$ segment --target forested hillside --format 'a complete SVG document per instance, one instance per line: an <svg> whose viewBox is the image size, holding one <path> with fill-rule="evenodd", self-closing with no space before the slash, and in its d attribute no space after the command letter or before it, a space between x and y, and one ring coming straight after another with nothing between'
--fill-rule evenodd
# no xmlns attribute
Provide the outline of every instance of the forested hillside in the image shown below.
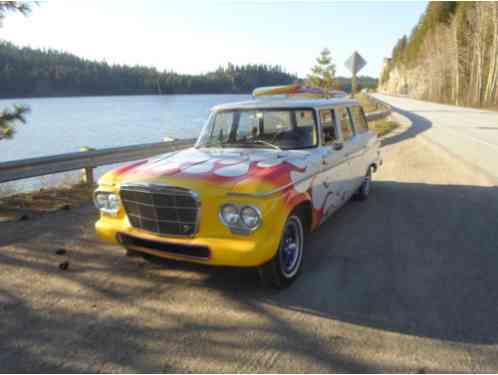
<svg viewBox="0 0 498 375"><path fill-rule="evenodd" d="M358 91L365 88L370 89L376 89L378 85L378 79L368 76L358 76L357 79ZM336 79L337 85L341 90L348 92L352 92L352 85L351 78L338 76Z"/></svg>
<svg viewBox="0 0 498 375"><path fill-rule="evenodd" d="M43 50L17 47L10 42L0 42L0 98L16 97L67 96L92 95L171 94L194 94L249 93L256 87L262 86L287 84L299 81L297 77L284 71L280 66L258 65L249 65L220 67L216 71L200 75L188 75L171 72L161 72L154 68L139 66L109 65L108 63L91 61L66 53L53 50ZM375 88L377 84L377 79L361 75L358 80L360 87ZM351 79L337 76L337 84L345 91L351 91Z"/></svg>
<svg viewBox="0 0 498 375"><path fill-rule="evenodd" d="M0 97L64 96L85 95L119 95L142 94L225 93L248 93L258 86L286 84L294 82L297 77L284 71L280 66L256 65L235 66L230 64L225 68L220 67L216 72L200 75L184 75L171 72L160 72L152 67L112 65L103 62L89 61L70 54L51 50L43 50L28 48L20 48L8 42L0 42Z"/></svg>
<svg viewBox="0 0 498 375"><path fill-rule="evenodd" d="M403 36L394 47L391 58L386 60L379 84L381 91L397 94L403 94L418 98L463 105L482 106L497 106L498 99L498 2L430 2L424 14L409 36Z"/></svg>

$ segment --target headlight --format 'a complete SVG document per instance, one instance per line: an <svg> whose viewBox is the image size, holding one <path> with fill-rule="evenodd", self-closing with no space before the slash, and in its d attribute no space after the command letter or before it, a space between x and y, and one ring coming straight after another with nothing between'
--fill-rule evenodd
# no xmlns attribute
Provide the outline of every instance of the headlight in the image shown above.
<svg viewBox="0 0 498 375"><path fill-rule="evenodd" d="M113 193L105 192L101 192L97 191L94 196L94 200L95 206L100 210L112 214L116 214L120 207L120 203L118 195Z"/></svg>
<svg viewBox="0 0 498 375"><path fill-rule="evenodd" d="M245 226L252 230L258 227L261 221L261 215L257 209L255 207L251 206L244 206L240 211L240 216L241 220Z"/></svg>
<svg viewBox="0 0 498 375"><path fill-rule="evenodd" d="M111 211L117 211L119 208L119 197L115 194L112 193L108 195L108 209Z"/></svg>
<svg viewBox="0 0 498 375"><path fill-rule="evenodd" d="M262 220L260 211L256 207L250 206L244 206L240 207L234 204L224 204L220 210L220 220L233 232L239 234L247 234L256 229L261 225Z"/></svg>
<svg viewBox="0 0 498 375"><path fill-rule="evenodd" d="M95 193L94 199L94 203L97 209L98 208L100 210L104 209L107 207L108 197L107 199L108 194L106 193Z"/></svg>
<svg viewBox="0 0 498 375"><path fill-rule="evenodd" d="M239 215L239 211L238 207L232 204L227 204L223 206L222 207L220 212L222 220L227 226L234 226L238 225L240 216Z"/></svg>

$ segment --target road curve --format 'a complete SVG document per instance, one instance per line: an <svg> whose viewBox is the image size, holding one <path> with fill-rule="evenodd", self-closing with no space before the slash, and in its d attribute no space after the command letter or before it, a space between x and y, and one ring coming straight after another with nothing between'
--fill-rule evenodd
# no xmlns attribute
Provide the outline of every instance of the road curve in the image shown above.
<svg viewBox="0 0 498 375"><path fill-rule="evenodd" d="M376 94L377 98L388 103L411 120L414 126L412 130L413 134L422 134L443 147L456 156L479 167L484 171L498 178L498 112L472 108L453 106L417 100L404 97L398 97Z"/></svg>
<svg viewBox="0 0 498 375"><path fill-rule="evenodd" d="M289 289L280 292L261 289L256 273L250 270L210 268L172 262L149 263L141 259L126 258L120 248L96 240L93 227L97 215L91 205L65 212L54 213L32 221L0 224L0 372L288 372L467 371L482 372L498 370L498 214L498 193L495 180L456 158L418 132L418 125L399 128L391 137L383 140L384 165L376 175L369 201L349 203L308 239L303 274ZM57 265L68 260L69 270L61 271ZM66 255L56 255L55 251L61 248L68 250Z"/></svg>

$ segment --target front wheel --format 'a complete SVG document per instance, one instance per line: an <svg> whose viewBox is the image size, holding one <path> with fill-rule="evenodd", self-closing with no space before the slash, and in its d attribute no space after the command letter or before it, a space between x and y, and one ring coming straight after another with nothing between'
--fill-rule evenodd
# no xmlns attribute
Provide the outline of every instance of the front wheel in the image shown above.
<svg viewBox="0 0 498 375"><path fill-rule="evenodd" d="M299 275L302 267L304 243L304 236L303 223L301 217L296 214L291 214L287 220L282 235L278 251L272 259L260 268L260 277L265 284L269 284L280 289L285 288L291 284Z"/></svg>
<svg viewBox="0 0 498 375"><path fill-rule="evenodd" d="M362 201L367 200L370 192L372 179L372 168L369 168L363 180L362 184L356 193L355 196L356 199Z"/></svg>

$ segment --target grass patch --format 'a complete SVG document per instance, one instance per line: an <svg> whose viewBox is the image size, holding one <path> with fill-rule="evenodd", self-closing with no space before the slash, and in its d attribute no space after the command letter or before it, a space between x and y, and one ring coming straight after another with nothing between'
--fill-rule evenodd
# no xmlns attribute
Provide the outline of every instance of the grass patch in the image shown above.
<svg viewBox="0 0 498 375"><path fill-rule="evenodd" d="M36 192L20 193L0 198L0 208L9 209L17 209L37 211L51 211L63 208L77 207L84 203L91 201L95 187L81 183L75 185L56 188L42 189Z"/></svg>
<svg viewBox="0 0 498 375"><path fill-rule="evenodd" d="M389 133L395 129L399 126L399 124L386 118L387 119L383 119L369 122L369 128L373 130L379 137L383 136Z"/></svg>

